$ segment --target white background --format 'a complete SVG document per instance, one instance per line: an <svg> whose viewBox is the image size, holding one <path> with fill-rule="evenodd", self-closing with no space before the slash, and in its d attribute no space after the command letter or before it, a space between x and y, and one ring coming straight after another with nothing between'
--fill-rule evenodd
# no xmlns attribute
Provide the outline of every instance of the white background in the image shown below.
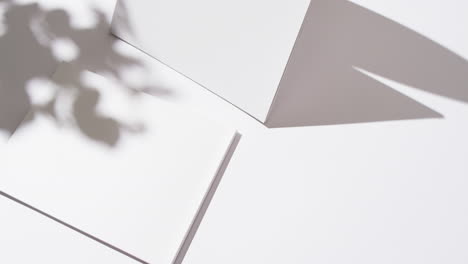
<svg viewBox="0 0 468 264"><path fill-rule="evenodd" d="M387 25L391 28L408 28L413 31L400 30L407 38L395 38L398 47L381 43L377 50L368 45L364 51L358 45L375 42L374 34L359 34L352 48L346 43L322 42L341 56L332 55L324 63L343 60L343 48L351 57L353 49L362 53L375 51L386 56L374 58L383 65L360 65L346 60L347 70L371 80L364 91L391 89L394 97L409 96L415 104L402 108L379 97L367 97L365 92L345 101L365 102L367 107L356 111L351 107L345 108L341 113L350 113L352 118L338 118L330 125L277 128L269 129L232 106L157 62L148 64L147 82L171 91L175 96L165 98L223 119L237 127L242 132L243 137L211 205L186 257L185 263L447 263L466 263L468 242L467 182L468 168L468 115L466 73L468 55L467 2L460 0L375 1L329 1L340 7L354 7L338 9L327 8L326 1L318 1L316 7L329 21L346 22L360 20L358 14L367 14L369 20L359 21L361 25L376 26L371 33L385 35L376 25ZM84 8L86 2L56 1L56 5L75 5L69 11L76 23L86 26L91 13ZM321 36L344 33L334 31L336 24L327 24L321 31ZM347 80L340 70L334 75L331 66L325 76L333 76L328 80ZM404 48L415 43L426 43L430 52L413 47L409 51ZM417 76L416 81L394 74L400 68L407 69L408 76ZM113 2L96 1L110 15ZM387 109L403 109L401 112L380 115L383 106ZM414 115L406 110L420 109L421 104L430 109ZM407 66L413 51L417 62ZM424 118L401 120L420 113ZM407 60L395 56L401 48ZM376 113L380 114L361 118L363 113ZM352 40L354 31L346 31ZM428 39L441 44L435 46ZM319 91L324 87L312 87Z"/></svg>
<svg viewBox="0 0 468 264"><path fill-rule="evenodd" d="M443 116L434 118L381 122L394 117L381 109L393 106L382 98L365 98L366 92L347 99L372 106L367 100L377 101L372 108L368 106L367 112L380 113L384 118L379 121L379 114L370 117L376 122L288 128L264 129L238 121L246 133L238 149L185 259L185 263L453 263L466 263L468 259L468 205L468 107L466 100L468 94L467 69L468 48L467 17L468 6L466 1L450 1L353 1L362 7L339 1L315 1L316 13L337 24L323 24L323 31L315 41L328 46L329 61L324 58L324 64L334 61L341 62L353 56L353 52L364 54L359 44L376 43L375 38L395 32L379 32L379 25L386 25L391 29L399 25L386 23L385 16L416 32L403 32L385 47L366 45L368 54L376 54L375 50L392 56L376 56L375 60L383 65L350 63L349 70L367 68L364 72L395 91L401 92ZM355 23L362 17L346 17L362 14L366 20L357 24L370 27L369 35L359 34L363 30L333 32L345 23ZM463 60L441 48L429 47L425 54L423 46L407 47L423 41L417 33L435 41L464 58ZM348 76L339 70L333 75L332 68L326 68L330 83L342 85ZM349 39L364 38L346 43L330 42L335 38L332 34L350 34ZM395 118L407 116L405 110L417 109L408 104L404 107L395 106L401 113L392 113ZM352 114L361 110L357 105L343 109L359 122L361 116ZM342 120L329 111L325 106L316 110L330 115L337 123ZM413 79L397 74L399 68L404 68ZM374 89L384 89L379 82L375 82ZM348 85L349 90L359 92L358 87ZM379 73L396 79L378 77ZM407 56L407 60L398 56L400 52ZM323 87L312 87L320 91Z"/></svg>
<svg viewBox="0 0 468 264"><path fill-rule="evenodd" d="M139 263L107 247L45 217L0 195L0 209L2 214L0 245L2 249L0 256L0 262L5 263L17 264L26 263L74 263L78 264L83 263Z"/></svg>

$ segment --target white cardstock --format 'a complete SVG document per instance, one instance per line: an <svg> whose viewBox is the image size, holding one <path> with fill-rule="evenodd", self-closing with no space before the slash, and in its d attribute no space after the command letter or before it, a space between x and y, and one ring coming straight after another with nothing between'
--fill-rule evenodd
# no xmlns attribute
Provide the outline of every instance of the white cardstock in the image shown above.
<svg viewBox="0 0 468 264"><path fill-rule="evenodd" d="M145 261L152 263L169 263L175 259L187 233L236 134L234 130L218 124L195 113L181 111L161 98L133 91L93 73L75 71L71 65L60 66L53 78L55 95L56 101L45 105L42 111L33 108L7 144L6 168L0 180L1 190L69 224Z"/></svg>
<svg viewBox="0 0 468 264"><path fill-rule="evenodd" d="M309 5L310 0L240 0L236 1L220 0L155 0L151 1L139 0L119 0L112 24L114 34L166 64L230 102L262 122L266 120L268 114Z"/></svg>

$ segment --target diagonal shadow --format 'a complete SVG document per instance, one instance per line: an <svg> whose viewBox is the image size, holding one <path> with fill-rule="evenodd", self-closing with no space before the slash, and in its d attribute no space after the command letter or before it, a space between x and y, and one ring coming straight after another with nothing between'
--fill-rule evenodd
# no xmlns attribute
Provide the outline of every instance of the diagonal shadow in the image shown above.
<svg viewBox="0 0 468 264"><path fill-rule="evenodd" d="M43 211L8 194L0 190L0 195L15 202L52 220L60 224L93 240L104 245L105 246L117 251L118 252L141 263L147 264L148 262L145 261L127 252L122 249L116 247L96 237L69 224Z"/></svg>
<svg viewBox="0 0 468 264"><path fill-rule="evenodd" d="M466 60L431 40L391 20L350 2L343 0L312 0L303 25L282 80L268 119L266 125L273 128L278 127L308 126L409 119L442 117L440 114L383 84L372 79L357 71L354 67L358 67L396 81L430 92L462 101L468 102L468 64Z"/></svg>
<svg viewBox="0 0 468 264"><path fill-rule="evenodd" d="M30 85L35 80L49 80L59 63L64 60L78 66L78 74L55 84L63 90L72 89L76 97L70 106L74 113L72 122L74 127L81 132L83 136L96 142L112 147L118 142L122 132L140 133L141 129L133 129L130 124L122 123L117 117L109 116L102 116L96 112L97 106L102 97L98 92L80 79L80 73L89 70L109 76L120 81L124 80L122 72L133 66L144 72L145 66L137 59L118 52L113 46L119 40L110 34L110 24L104 13L97 10L92 10L96 22L92 27L82 28L76 28L72 25L70 16L65 9L46 10L37 4L19 4L12 0L0 0L0 24L1 28L0 33L0 131L12 134L28 112L32 112L31 118L25 121L31 121L38 115L47 115L59 124L70 121L60 119L56 112L56 105L61 103L60 91L56 92L46 105L37 105L32 101L31 93L41 93L39 86ZM157 87L144 87L127 84L129 91L151 90L152 94L161 95L168 95L168 91ZM65 45L65 53L59 53L57 47ZM121 17L120 22L125 23L125 19ZM124 11L120 16L126 15Z"/></svg>

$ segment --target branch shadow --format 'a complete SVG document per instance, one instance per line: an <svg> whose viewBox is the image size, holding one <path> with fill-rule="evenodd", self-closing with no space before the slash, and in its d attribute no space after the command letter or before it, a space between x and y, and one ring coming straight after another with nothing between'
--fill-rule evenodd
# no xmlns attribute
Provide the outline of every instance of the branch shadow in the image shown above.
<svg viewBox="0 0 468 264"><path fill-rule="evenodd" d="M60 125L68 121L58 118L56 105L60 103L60 91L55 93L50 101L45 105L35 105L31 97L31 93L41 93L41 87L30 84L35 80L49 80L60 62L66 61L78 68L78 74L71 76L67 79L55 84L62 89L72 89L77 96L70 104L74 114L72 122L82 135L96 142L111 147L116 145L123 131L135 133L143 132L141 129L135 129L113 117L99 115L96 110L98 104L102 97L97 90L80 80L80 73L87 70L109 76L120 81L125 80L121 72L131 67L145 71L145 65L137 59L121 53L113 47L119 40L110 34L110 24L103 12L96 10L92 10L96 22L92 27L82 28L76 28L72 25L70 13L63 9L46 10L35 4L19 4L12 0L0 0L0 8L4 9L0 14L0 23L3 29L0 33L0 130L11 135L22 121L26 114L31 111L32 115L26 122L33 120L36 115L47 115ZM134 85L126 84L128 90L137 92L150 90L152 94L164 96L170 95L168 91L159 87L142 87L147 84ZM124 17L119 20L125 21Z"/></svg>
<svg viewBox="0 0 468 264"><path fill-rule="evenodd" d="M269 128L341 124L394 120L429 118L442 118L441 114L359 72L356 67L423 90L468 103L468 61L431 40L391 20L348 1L340 0L312 0L308 10L299 36L292 53L266 124Z"/></svg>

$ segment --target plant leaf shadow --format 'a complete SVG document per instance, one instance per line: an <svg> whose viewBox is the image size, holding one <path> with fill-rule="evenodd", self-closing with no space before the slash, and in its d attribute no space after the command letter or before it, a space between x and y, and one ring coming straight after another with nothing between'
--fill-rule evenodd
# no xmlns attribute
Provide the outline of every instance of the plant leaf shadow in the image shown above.
<svg viewBox="0 0 468 264"><path fill-rule="evenodd" d="M57 117L55 105L59 103L60 97L56 94L47 105L41 106L33 105L28 87L31 81L39 79L50 79L58 64L64 60L57 53L55 45L58 40L65 40L73 46L76 54L65 61L79 66L79 71L83 72L87 70L115 78L119 81L124 81L123 71L132 67L145 72L145 65L139 59L118 51L114 47L119 40L110 34L110 24L104 13L98 10L91 10L96 21L92 27L76 28L71 22L71 15L64 9L47 10L36 4L19 4L12 0L0 0L0 8L4 9L0 22L4 29L0 34L0 129L11 135L24 118L28 111L32 111L32 117L25 122L31 122L37 114L47 115L60 124L65 121ZM144 131L119 122L117 118L100 116L96 110L99 102L103 96L96 90L81 81L79 73L67 80L67 85L56 83L64 89L74 89L77 95L75 101L71 103L74 115L72 120L84 137L96 142L112 147L118 143L123 131L136 133ZM151 91L152 95L161 96L171 96L170 92L166 89L146 83L135 85L125 83L130 92ZM120 18L123 24L126 19ZM40 89L39 86L32 89Z"/></svg>
<svg viewBox="0 0 468 264"><path fill-rule="evenodd" d="M385 85L374 80L355 69L357 67L422 90L462 101L468 103L468 61L431 40L408 28L382 16L348 1L340 0L312 0L280 85L266 125L271 128L339 124L396 120L430 118L442 118L441 114Z"/></svg>

